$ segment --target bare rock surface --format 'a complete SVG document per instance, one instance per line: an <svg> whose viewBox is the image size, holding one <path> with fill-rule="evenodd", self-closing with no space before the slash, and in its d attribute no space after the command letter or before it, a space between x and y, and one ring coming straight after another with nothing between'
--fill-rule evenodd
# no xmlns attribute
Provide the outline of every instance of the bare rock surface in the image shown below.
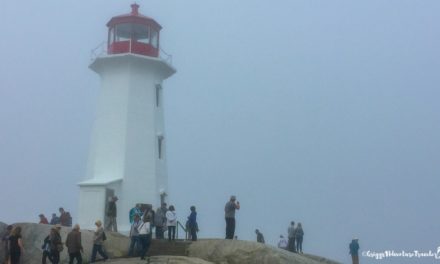
<svg viewBox="0 0 440 264"><path fill-rule="evenodd" d="M145 263L154 264L215 264L212 262L207 261L197 258L188 257L180 256L154 256L152 257L151 257L147 260L141 260L137 258L115 259L110 261L105 262L107 263L118 264L147 264Z"/></svg>
<svg viewBox="0 0 440 264"><path fill-rule="evenodd" d="M202 240L194 242L188 248L189 256L203 259L218 264L324 264L338 264L338 263L330 260L309 255L297 254L270 246L259 243L246 241L217 239L210 240Z"/></svg>
<svg viewBox="0 0 440 264"><path fill-rule="evenodd" d="M21 263L32 264L40 264L41 262L42 251L41 247L45 237L49 234L50 229L54 226L50 225L27 223L18 223L13 225L18 225L22 227L22 234L25 251L22 255ZM110 232L106 232L107 239L105 242L105 249L110 257L121 257L126 256L128 252L129 238L121 234ZM81 230L82 241L83 249L84 247L83 260L89 262L93 245L93 236L94 232L89 230ZM68 263L68 256L67 249L65 246L60 255L60 263ZM67 227L62 227L61 232L62 241L65 242L67 235L72 229ZM3 246L0 250L0 255L4 255ZM2 226L0 224L0 231Z"/></svg>
<svg viewBox="0 0 440 264"><path fill-rule="evenodd" d="M338 264L338 263L321 257L305 254L296 254L270 246L254 242L235 240L213 239L203 239L198 241L190 243L186 242L176 242L178 245L172 243L168 244L160 241L155 241L152 245L152 249L150 253L154 255L149 258L149 264L173 263L190 264L299 264ZM14 224L22 227L22 234L25 251L22 255L22 263L31 264L41 263L42 250L41 247L44 239L49 233L52 226L48 225L25 223ZM110 258L114 258L107 263L147 264L147 260L141 260L138 258L126 258L130 241L129 238L118 233L106 232L107 239L104 246ZM93 231L87 230L81 230L82 238L82 242L84 249L83 258L85 264L89 262L93 245ZM61 230L62 241L65 242L67 235L72 229L64 226ZM68 263L67 247L60 253L62 264ZM177 254L172 250L177 246L184 246L184 256L179 255L181 251ZM6 230L6 224L0 223L0 235ZM4 256L3 247L0 247L0 257Z"/></svg>

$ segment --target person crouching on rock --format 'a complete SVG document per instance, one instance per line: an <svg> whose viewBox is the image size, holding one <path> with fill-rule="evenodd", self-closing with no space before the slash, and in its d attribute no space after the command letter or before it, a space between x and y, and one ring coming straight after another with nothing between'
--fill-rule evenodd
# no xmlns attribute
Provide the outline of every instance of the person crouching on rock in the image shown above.
<svg viewBox="0 0 440 264"><path fill-rule="evenodd" d="M62 241L60 233L61 227L59 224L52 228L51 227L50 238L50 253L52 257L52 263L54 264L58 264L60 261L60 253L63 249Z"/></svg>
<svg viewBox="0 0 440 264"><path fill-rule="evenodd" d="M142 246L141 254L140 258L142 259L140 260L144 260L151 243L152 234L151 233L151 220L149 216L145 215L142 222L139 226L138 228L139 234L139 240Z"/></svg>
<svg viewBox="0 0 440 264"><path fill-rule="evenodd" d="M97 253L99 253L104 259L104 261L108 259L108 255L104 252L103 247L104 240L106 240L104 229L102 226L102 222L100 220L96 220L95 224L97 228L94 234L94 240L91 259L91 262L95 262Z"/></svg>
<svg viewBox="0 0 440 264"><path fill-rule="evenodd" d="M83 249L81 241L81 235L80 228L78 224L76 224L73 228L72 230L67 236L65 244L68 249L69 257L69 264L73 264L75 258L78 264L82 264L82 259L81 252L83 252Z"/></svg>

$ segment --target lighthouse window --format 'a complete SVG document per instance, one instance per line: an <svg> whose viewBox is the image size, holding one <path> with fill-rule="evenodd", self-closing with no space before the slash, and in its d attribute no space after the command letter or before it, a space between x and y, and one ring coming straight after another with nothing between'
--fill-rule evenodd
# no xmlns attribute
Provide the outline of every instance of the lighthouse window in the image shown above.
<svg viewBox="0 0 440 264"><path fill-rule="evenodd" d="M145 25L134 24L133 27L133 38L135 41L144 43L148 44L150 39L149 38L149 28Z"/></svg>
<svg viewBox="0 0 440 264"><path fill-rule="evenodd" d="M162 86L161 84L157 84L156 87L156 106L158 107L160 106L161 96L162 90Z"/></svg>
<svg viewBox="0 0 440 264"><path fill-rule="evenodd" d="M154 30L152 30L151 35L151 44L154 48L158 48L158 32Z"/></svg>
<svg viewBox="0 0 440 264"><path fill-rule="evenodd" d="M161 159L163 158L163 143L164 137L162 136L158 136L158 158Z"/></svg>
<svg viewBox="0 0 440 264"><path fill-rule="evenodd" d="M120 24L116 25L116 41L120 42L121 41L128 41L131 39L132 25L133 24L126 23L122 23L124 24Z"/></svg>

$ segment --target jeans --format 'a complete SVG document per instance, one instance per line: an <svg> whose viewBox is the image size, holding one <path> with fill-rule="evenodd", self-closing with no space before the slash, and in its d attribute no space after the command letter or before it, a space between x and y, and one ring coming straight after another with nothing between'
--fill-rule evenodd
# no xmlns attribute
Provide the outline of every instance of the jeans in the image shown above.
<svg viewBox="0 0 440 264"><path fill-rule="evenodd" d="M148 235L139 235L139 240L142 246L141 255L141 259L145 259L145 256L150 246L151 242L151 234L146 234Z"/></svg>
<svg viewBox="0 0 440 264"><path fill-rule="evenodd" d="M51 260L53 264L58 264L60 261L60 252L57 250L53 249L50 251L51 257L52 255L52 260Z"/></svg>
<svg viewBox="0 0 440 264"><path fill-rule="evenodd" d="M118 232L117 227L116 217L110 217L109 215L108 219L108 223L106 227L106 230L109 231Z"/></svg>
<svg viewBox="0 0 440 264"><path fill-rule="evenodd" d="M135 252L136 254L137 255L140 242L139 239L139 235L135 235L137 236L132 236L131 239L129 250L129 256L134 256ZM136 248L136 253L135 251Z"/></svg>
<svg viewBox="0 0 440 264"><path fill-rule="evenodd" d="M288 250L292 252L296 252L295 238L293 237L291 238L289 238L288 241Z"/></svg>
<svg viewBox="0 0 440 264"><path fill-rule="evenodd" d="M234 238L235 228L235 218L225 218L226 224L226 239L232 239Z"/></svg>
<svg viewBox="0 0 440 264"><path fill-rule="evenodd" d="M197 241L197 227L193 226L195 227L190 227L191 240L193 241Z"/></svg>
<svg viewBox="0 0 440 264"><path fill-rule="evenodd" d="M352 255L352 263L355 264L359 264L359 256L357 255Z"/></svg>
<svg viewBox="0 0 440 264"><path fill-rule="evenodd" d="M300 237L296 237L296 249L298 253L302 253L302 246L303 238L301 235Z"/></svg>
<svg viewBox="0 0 440 264"><path fill-rule="evenodd" d="M43 250L42 260L42 264L46 264L47 260L46 261L47 257L51 263L53 262L52 257L50 254L50 252L45 250L44 252Z"/></svg>
<svg viewBox="0 0 440 264"><path fill-rule="evenodd" d="M160 226L156 226L155 229L156 240L157 239L163 239L164 237L164 227Z"/></svg>
<svg viewBox="0 0 440 264"><path fill-rule="evenodd" d="M168 238L171 242L171 240L175 240L175 236L176 226L168 226Z"/></svg>
<svg viewBox="0 0 440 264"><path fill-rule="evenodd" d="M109 259L108 258L107 254L103 251L102 245L100 245L94 244L93 247L92 251L91 262L95 262L97 253L99 253L104 259L105 260Z"/></svg>
<svg viewBox="0 0 440 264"><path fill-rule="evenodd" d="M69 264L73 264L74 260L75 258L77 262L77 264L82 264L82 257L80 252L76 252L72 253L69 253Z"/></svg>

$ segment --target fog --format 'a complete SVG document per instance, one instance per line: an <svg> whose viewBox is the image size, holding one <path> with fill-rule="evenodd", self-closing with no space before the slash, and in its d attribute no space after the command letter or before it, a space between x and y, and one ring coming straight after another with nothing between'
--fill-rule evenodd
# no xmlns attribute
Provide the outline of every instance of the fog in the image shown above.
<svg viewBox="0 0 440 264"><path fill-rule="evenodd" d="M224 238L224 205L232 193L236 195L242 207L237 213L237 234L239 239L255 240L254 228L260 229L269 243L275 245L280 234L286 234L290 221L301 222L304 229L304 251L349 263L348 244L353 237L358 237L362 251L436 251L439 244L440 223L437 203L440 199L440 162L440 73L440 2L435 0L415 1L400 0L380 1L254 1L206 1L198 0L176 1L140 0L140 12L157 20L162 26L161 47L173 56L173 66L179 71L164 83L165 116L170 197L170 204L174 204L180 221L185 221L191 204L197 207L201 238ZM37 222L39 212L49 215L63 205L76 218L79 190L77 183L84 179L87 165L88 150L99 88L99 77L89 69L91 50L108 38L106 24L111 17L129 12L131 1L10 1L2 0L0 11L1 36L0 47L0 146L1 204L0 221L10 223L26 221ZM432 258L392 258L379 260L361 256L361 263L434 263Z"/></svg>

